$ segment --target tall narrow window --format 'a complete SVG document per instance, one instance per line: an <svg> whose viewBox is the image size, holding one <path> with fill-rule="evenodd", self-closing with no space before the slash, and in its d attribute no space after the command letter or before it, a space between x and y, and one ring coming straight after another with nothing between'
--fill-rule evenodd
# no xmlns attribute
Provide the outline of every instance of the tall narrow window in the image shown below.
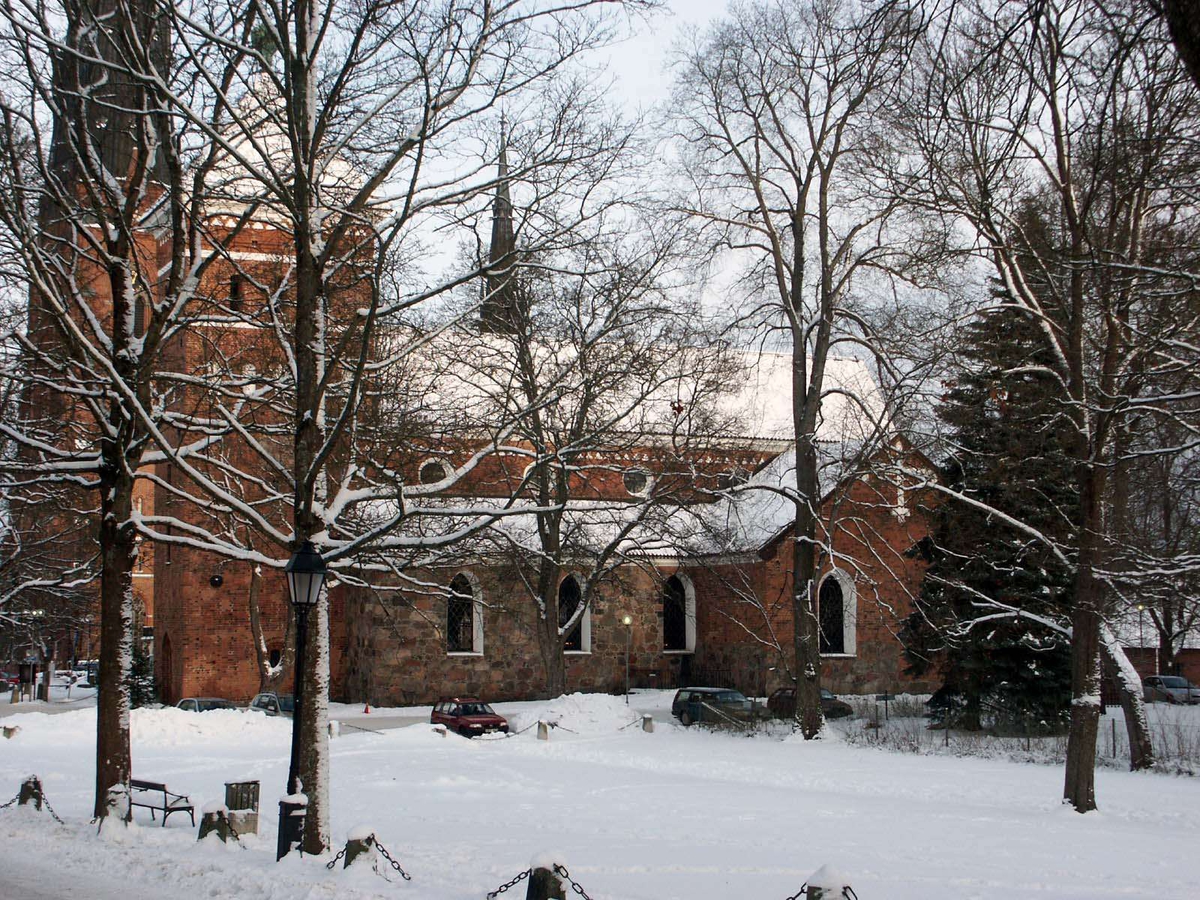
<svg viewBox="0 0 1200 900"><path fill-rule="evenodd" d="M465 575L459 574L450 583L450 594L447 604L447 653L465 653L476 652L475 643L475 599L471 584Z"/></svg>
<svg viewBox="0 0 1200 900"><path fill-rule="evenodd" d="M228 304L230 311L236 313L241 312L243 303L243 279L239 276L235 275L230 278Z"/></svg>
<svg viewBox="0 0 1200 900"><path fill-rule="evenodd" d="M684 651L688 649L687 632L687 594L684 586L679 577L674 575L664 584L663 599L663 649L667 651Z"/></svg>
<svg viewBox="0 0 1200 900"><path fill-rule="evenodd" d="M558 617L560 629L564 628L576 613L582 603L582 595L578 582L574 576L568 575L560 584L558 595ZM564 651L581 651L585 649L584 634L584 616L580 615L569 632L565 633Z"/></svg>
<svg viewBox="0 0 1200 900"><path fill-rule="evenodd" d="M842 654L846 652L845 628L845 597L840 580L831 573L822 582L818 596L818 606L820 631L819 640L819 652L826 654Z"/></svg>

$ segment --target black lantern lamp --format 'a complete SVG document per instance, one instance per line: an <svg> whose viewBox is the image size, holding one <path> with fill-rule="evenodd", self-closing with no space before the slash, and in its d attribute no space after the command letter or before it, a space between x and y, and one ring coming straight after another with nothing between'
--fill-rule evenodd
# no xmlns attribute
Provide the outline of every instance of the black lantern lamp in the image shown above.
<svg viewBox="0 0 1200 900"><path fill-rule="evenodd" d="M302 609L306 611L316 605L327 573L326 563L310 541L305 541L289 560L285 567L291 604L296 607L298 612Z"/></svg>
<svg viewBox="0 0 1200 900"><path fill-rule="evenodd" d="M277 859L281 859L295 846L300 846L303 839L306 803L296 796L302 791L299 776L299 752L301 720L306 713L303 701L303 673L305 662L307 619L309 611L317 605L327 572L326 563L311 542L306 540L285 565L290 601L296 612L296 647L294 670L292 739L288 781L288 798L281 801L277 849Z"/></svg>

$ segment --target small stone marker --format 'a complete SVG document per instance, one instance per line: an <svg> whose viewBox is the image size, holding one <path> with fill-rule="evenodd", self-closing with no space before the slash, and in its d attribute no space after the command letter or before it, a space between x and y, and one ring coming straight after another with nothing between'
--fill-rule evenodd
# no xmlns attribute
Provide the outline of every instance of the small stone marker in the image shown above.
<svg viewBox="0 0 1200 900"><path fill-rule="evenodd" d="M654 733L654 723L653 716L648 714L642 715L642 731L649 733Z"/></svg>
<svg viewBox="0 0 1200 900"><path fill-rule="evenodd" d="M328 736L332 739L340 736L340 722L337 720L329 720L328 725Z"/></svg>
<svg viewBox="0 0 1200 900"><path fill-rule="evenodd" d="M9 739L14 738L21 730L21 726L3 726L2 729L4 738Z"/></svg>
<svg viewBox="0 0 1200 900"><path fill-rule="evenodd" d="M227 843L231 836L236 842L237 836L230 827L229 812L224 803L212 802L204 806L197 840L203 840L211 834L216 834L223 843Z"/></svg>
<svg viewBox="0 0 1200 900"><path fill-rule="evenodd" d="M373 864L376 860L374 851L375 841L375 829L367 826L360 826L348 832L344 859L343 868L349 868L352 862L361 856L366 856Z"/></svg>
<svg viewBox="0 0 1200 900"><path fill-rule="evenodd" d="M539 720L537 730L537 739L548 741L549 739L549 724L544 720Z"/></svg>
<svg viewBox="0 0 1200 900"><path fill-rule="evenodd" d="M44 798L42 785L39 778L35 775L29 775L20 785L18 797L18 805L24 806L33 803L35 810L41 811Z"/></svg>
<svg viewBox="0 0 1200 900"><path fill-rule="evenodd" d="M439 734L443 738L447 737L448 733L448 729L444 725L438 724L433 726L433 731Z"/></svg>
<svg viewBox="0 0 1200 900"><path fill-rule="evenodd" d="M841 900L845 897L853 897L853 891L846 876L828 865L824 865L808 879L807 884L806 900Z"/></svg>

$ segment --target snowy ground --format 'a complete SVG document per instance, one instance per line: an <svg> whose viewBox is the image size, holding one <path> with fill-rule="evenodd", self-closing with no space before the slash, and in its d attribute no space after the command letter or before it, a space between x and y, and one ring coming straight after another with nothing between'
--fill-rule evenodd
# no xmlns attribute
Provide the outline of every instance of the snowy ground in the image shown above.
<svg viewBox="0 0 1200 900"><path fill-rule="evenodd" d="M74 884L91 900L132 900L171 896L237 900L408 898L439 900L481 898L547 851L558 853L594 900L711 900L788 897L823 863L844 870L862 900L969 900L973 898L1200 898L1200 780L1102 769L1097 775L1100 812L1083 817L1060 807L1061 769L1001 760L893 753L829 740L809 744L792 737L744 737L678 728L666 722L667 693L637 694L630 709L618 698L576 695L547 704L499 704L518 729L542 717L559 722L549 742L538 742L534 730L510 739L468 741L418 724L381 733L347 732L332 742L332 818L337 839L356 826L369 824L415 880L389 883L370 871L327 871L319 858L274 860L275 804L285 778L290 722L236 712L184 713L171 709L134 711L134 773L190 794L197 807L223 797L224 780L261 779L264 805L260 836L244 849L198 843L185 815L158 829L140 809L138 828L106 838L89 827L94 710L12 714L3 723L23 729L13 740L0 740L0 802L15 794L22 775L37 772L65 827L27 810L0 810L0 898L63 898ZM645 708L656 713L656 733L626 726ZM384 711L334 713L363 726ZM424 710L387 710L387 715L418 715Z"/></svg>

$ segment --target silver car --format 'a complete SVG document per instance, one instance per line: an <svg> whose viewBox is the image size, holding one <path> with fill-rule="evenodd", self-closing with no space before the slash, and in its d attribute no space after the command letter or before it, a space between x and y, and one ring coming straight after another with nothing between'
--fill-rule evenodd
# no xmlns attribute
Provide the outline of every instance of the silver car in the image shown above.
<svg viewBox="0 0 1200 900"><path fill-rule="evenodd" d="M294 698L289 694L278 694L274 692L264 692L255 696L247 708L251 711L262 712L269 716L281 716L291 717L294 709Z"/></svg>
<svg viewBox="0 0 1200 900"><path fill-rule="evenodd" d="M1187 704L1195 704L1200 703L1200 689L1183 677L1158 675L1148 677L1143 680L1144 698L1147 702L1163 701L1168 703Z"/></svg>

